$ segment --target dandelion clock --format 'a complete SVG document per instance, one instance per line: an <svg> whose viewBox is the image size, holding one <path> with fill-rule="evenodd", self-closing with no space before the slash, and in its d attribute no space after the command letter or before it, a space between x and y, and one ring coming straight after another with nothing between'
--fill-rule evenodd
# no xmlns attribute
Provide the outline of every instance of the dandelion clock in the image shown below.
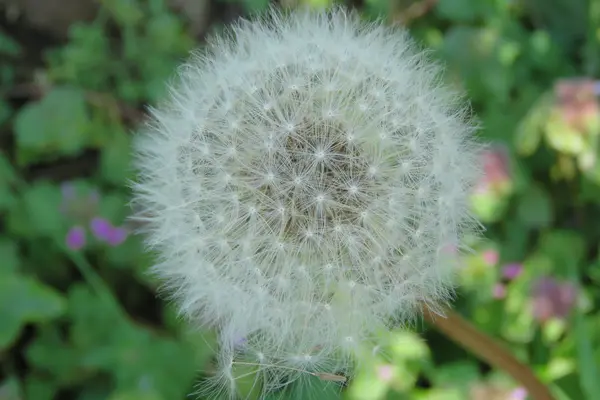
<svg viewBox="0 0 600 400"><path fill-rule="evenodd" d="M304 374L323 377L351 375L356 354L365 343L376 343L376 333L412 320L424 306L434 309L452 295L452 274L462 237L478 228L468 211L470 190L479 176L478 162L479 146L474 140L468 108L460 94L441 84L440 67L416 47L405 31L379 23L367 24L352 13L338 8L328 12L296 11L285 13L273 10L260 19L241 22L209 41L206 51L194 55L181 67L165 101L152 110L148 123L138 132L135 149L138 177L133 189L148 247L159 256L153 269L182 313L192 324L213 329L218 333L217 371L212 383L232 397L236 395L236 365L254 365L261 378L261 391L270 392Z"/></svg>

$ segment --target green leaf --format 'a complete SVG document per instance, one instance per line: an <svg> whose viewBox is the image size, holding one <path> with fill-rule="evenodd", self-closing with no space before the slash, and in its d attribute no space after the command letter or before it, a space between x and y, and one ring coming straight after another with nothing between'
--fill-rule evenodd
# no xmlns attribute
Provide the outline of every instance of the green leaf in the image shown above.
<svg viewBox="0 0 600 400"><path fill-rule="evenodd" d="M243 0L243 5L247 12L252 13L257 13L266 10L269 4L269 0Z"/></svg>
<svg viewBox="0 0 600 400"><path fill-rule="evenodd" d="M233 364L231 373L235 381L235 386L237 394L240 398L251 400L259 400L262 393L262 380L263 376L261 375L260 366L255 364L250 364L236 363Z"/></svg>
<svg viewBox="0 0 600 400"><path fill-rule="evenodd" d="M16 41L0 31L0 54L12 56L19 56L22 52L22 48L17 41Z"/></svg>
<svg viewBox="0 0 600 400"><path fill-rule="evenodd" d="M554 41L560 46L565 49L572 48L578 40L584 40L587 24L582 22L587 20L588 10L588 1L584 0L528 0L523 3L525 10L538 25L550 33Z"/></svg>
<svg viewBox="0 0 600 400"><path fill-rule="evenodd" d="M600 391L600 361L600 354L598 351L598 319L596 315L584 316L584 312L580 307L575 307L573 311L573 331L576 348L576 358L578 366L578 373L582 391L586 394L589 399L595 398ZM582 277L580 271L576 268L575 262L567 264L566 274L572 282L581 282ZM576 246L582 244L577 242L578 235L570 235L571 245ZM575 248L575 259L582 258L583 254L578 254ZM579 286L578 290L582 290L583 286ZM563 233L564 239L568 233ZM583 297L580 293L579 298Z"/></svg>
<svg viewBox="0 0 600 400"><path fill-rule="evenodd" d="M566 278L571 276L571 272L579 267L584 258L586 250L586 243L583 237L576 232L563 230L553 230L542 235L539 242L539 250L553 261L553 273Z"/></svg>
<svg viewBox="0 0 600 400"><path fill-rule="evenodd" d="M0 349L8 346L15 340L23 325L29 323L37 323L47 321L59 316L65 311L65 302L61 295L54 290L31 278L21 276L15 275L4 276L0 281L0 316L2 320L0 327Z"/></svg>
<svg viewBox="0 0 600 400"><path fill-rule="evenodd" d="M522 156L530 156L537 150L543 137L543 129L550 114L551 108L554 102L554 96L552 92L548 92L540 97L532 107L520 123L514 136L516 151Z"/></svg>
<svg viewBox="0 0 600 400"><path fill-rule="evenodd" d="M19 265L19 258L16 243L7 238L0 237L0 260L3 260L0 264L0 278L7 275L17 272Z"/></svg>
<svg viewBox="0 0 600 400"><path fill-rule="evenodd" d="M390 2L386 0L366 0L364 8L364 14L369 17L375 19L389 14L390 8ZM309 2L314 5L319 5L319 3L323 3L324 6L329 1L321 0L313 0Z"/></svg>
<svg viewBox="0 0 600 400"><path fill-rule="evenodd" d="M148 400L167 400L166 398L159 395L159 394L152 390L136 389L138 390L134 390L120 391L112 395L108 400L137 400L141 399Z"/></svg>
<svg viewBox="0 0 600 400"><path fill-rule="evenodd" d="M483 14L488 6L485 1L479 0L443 0L438 2L437 6L435 8L436 13L442 18L446 18L455 22L471 22L475 20Z"/></svg>
<svg viewBox="0 0 600 400"><path fill-rule="evenodd" d="M16 182L17 178L16 172L7 158L0 152L0 212L8 209L14 204L16 200L16 196L13 192L13 186Z"/></svg>
<svg viewBox="0 0 600 400"><path fill-rule="evenodd" d="M566 358L557 355L551 359L548 363L544 372L544 376L549 380L555 381L575 372L577 368L575 360L570 357ZM550 346L555 346L555 343Z"/></svg>
<svg viewBox="0 0 600 400"><path fill-rule="evenodd" d="M82 352L81 365L93 369L99 369L111 375L114 379L116 390L126 392L140 389L140 384L147 393L155 393L166 399L175 399L182 398L191 391L195 374L198 369L195 350L187 343L181 342L168 337L159 336L150 330L134 324L123 314L115 310L110 304L95 296L84 285L78 285L73 287L69 295L69 313L73 321L71 333L71 342Z"/></svg>
<svg viewBox="0 0 600 400"><path fill-rule="evenodd" d="M110 341L89 349L85 355L84 364L100 368L114 376L116 386L118 390L128 391L138 389L140 384L150 393L155 393L166 399L182 398L188 393L192 386L197 367L194 362L194 353L191 348L170 338L158 337L148 330L134 325L125 323L113 329L113 334Z"/></svg>
<svg viewBox="0 0 600 400"><path fill-rule="evenodd" d="M149 46L150 45L164 53L171 54L185 53L194 47L194 43L189 36L186 36L185 27L180 18L163 10L159 14L153 17L145 26Z"/></svg>
<svg viewBox="0 0 600 400"><path fill-rule="evenodd" d="M586 137L571 124L567 120L560 109L552 109L546 120L544 128L545 133L545 137L550 147L562 153L573 155L579 155L589 150L589 145Z"/></svg>
<svg viewBox="0 0 600 400"><path fill-rule="evenodd" d="M488 106L500 107L504 106L509 98L510 90L513 85L514 75L497 59L496 52L502 40L500 32L492 27L485 27L477 28L458 25L450 28L447 32L441 50L441 54L452 69L461 75L461 83L465 84L470 96L475 99L487 99Z"/></svg>
<svg viewBox="0 0 600 400"><path fill-rule="evenodd" d="M592 337L597 337L597 331L592 329L592 325L588 319L585 319L581 313L577 312L575 318L575 322L574 331L577 349L577 359L579 367L579 372L582 389L587 394L587 398L592 399L600 392L600 369L596 359L597 348L592 341Z"/></svg>
<svg viewBox="0 0 600 400"><path fill-rule="evenodd" d="M119 25L128 26L132 26L137 24L143 20L144 14L142 7L139 0L104 0L103 5Z"/></svg>
<svg viewBox="0 0 600 400"><path fill-rule="evenodd" d="M64 217L60 212L60 207L62 196L58 187L48 182L39 181L35 183L26 189L22 196L21 202L16 204L11 211L8 219L10 231L14 232L26 237L37 236L44 236L57 238L57 235L64 233L64 229L65 221Z"/></svg>
<svg viewBox="0 0 600 400"><path fill-rule="evenodd" d="M489 285L486 281L485 289L486 288L485 292L477 296L481 298L486 297L483 303L480 299L481 305L485 304L485 307L475 307L472 313L472 320L478 327L482 331L494 335L501 331L506 318L503 307L503 303L494 299L490 299L493 293L493 283ZM477 297L471 301L477 302Z"/></svg>
<svg viewBox="0 0 600 400"><path fill-rule="evenodd" d="M104 247L104 253L112 268L133 269L139 270L146 269L154 260L147 252L142 251L143 247L142 238L139 236L129 235L124 242L117 246L111 247L112 246Z"/></svg>
<svg viewBox="0 0 600 400"><path fill-rule="evenodd" d="M83 368L80 364L81 353L63 338L63 333L59 332L58 325L53 325L45 327L39 331L37 336L27 348L26 355L28 361L30 365L35 367L34 371L42 371L45 377L51 377L51 382L43 381L33 378L29 390L48 392L52 390L52 384L56 385L60 385L64 383L70 384L80 380L92 371L90 368ZM27 398L33 398L37 399L42 397L33 396Z"/></svg>
<svg viewBox="0 0 600 400"><path fill-rule="evenodd" d="M69 30L70 42L55 51L50 51L48 55L49 63L49 77L54 81L68 82L71 84L78 85L89 90L102 91L107 90L111 71L116 67L111 57L111 40L99 20L94 23L80 21L72 24Z"/></svg>
<svg viewBox="0 0 600 400"><path fill-rule="evenodd" d="M385 399L387 394L390 390L390 383L379 378L376 373L377 365L371 365L369 371L364 371L356 376L353 380L350 386L346 392L345 398L352 400L361 400L366 398Z"/></svg>
<svg viewBox="0 0 600 400"><path fill-rule="evenodd" d="M341 392L342 388L338 383L325 380L311 375L308 375L297 381L288 389L287 394L284 398L291 400L334 400L341 399Z"/></svg>
<svg viewBox="0 0 600 400"><path fill-rule="evenodd" d="M69 291L68 298L68 312L73 324L71 330L71 340L74 345L83 350L88 351L95 348L99 348L103 345L111 343L115 334L126 324L124 317L109 304L91 292L90 288L82 284L72 284Z"/></svg>
<svg viewBox="0 0 600 400"><path fill-rule="evenodd" d="M468 390L472 384L474 382L478 380L480 375L479 370L477 365L470 361L459 361L433 368L432 373L432 380L435 386L446 387L454 387L458 386L464 390Z"/></svg>
<svg viewBox="0 0 600 400"><path fill-rule="evenodd" d="M509 261L516 260L521 260L526 256L529 249L529 233L525 226L517 218L510 218L505 223L505 231L506 233L504 241L502 245L502 258Z"/></svg>
<svg viewBox="0 0 600 400"><path fill-rule="evenodd" d="M234 0L224 0L224 2L231 3L236 3L241 4L248 13L257 13L265 10L269 4L269 0L242 0L238 1ZM309 4L312 6L317 4L312 4L312 1L309 0Z"/></svg>
<svg viewBox="0 0 600 400"><path fill-rule="evenodd" d="M526 226L530 228L542 228L550 226L554 218L551 200L547 192L540 185L532 185L522 195L519 200L517 211L517 218Z"/></svg>
<svg viewBox="0 0 600 400"><path fill-rule="evenodd" d="M470 397L464 393L454 388L450 387L451 388L434 388L421 393L417 392L415 395L408 398L405 400L463 400Z"/></svg>
<svg viewBox="0 0 600 400"><path fill-rule="evenodd" d="M16 117L14 125L17 148L17 159L20 165L26 165L43 159L66 155L71 156L79 153L86 144L89 121L85 95L81 90L69 87L55 87L42 100L28 104L22 108Z"/></svg>
<svg viewBox="0 0 600 400"><path fill-rule="evenodd" d="M480 221L487 223L497 222L502 218L508 206L508 197L490 190L483 192L478 192L471 195L471 206L475 214L476 214Z"/></svg>
<svg viewBox="0 0 600 400"><path fill-rule="evenodd" d="M189 354L193 353L195 362L197 365L202 366L206 365L215 354L215 350L218 346L217 333L194 330L190 330L188 326L182 327L183 332L181 336L183 340L189 348L194 350Z"/></svg>
<svg viewBox="0 0 600 400"><path fill-rule="evenodd" d="M104 193L100 200L98 214L104 218L108 219L112 224L118 225L126 218L127 214L130 210L128 206L128 198L123 194L117 191L111 191L113 192Z"/></svg>
<svg viewBox="0 0 600 400"><path fill-rule="evenodd" d="M508 285L506 297L504 303L504 315L502 322L501 333L502 337L516 343L530 343L535 333L535 324L530 309L530 280L523 276ZM524 264L525 273L541 269L546 268L548 260L542 257L528 259Z"/></svg>
<svg viewBox="0 0 600 400"><path fill-rule="evenodd" d="M11 377L0 383L0 399L5 400L19 400L23 399L20 385L19 380L15 377Z"/></svg>
<svg viewBox="0 0 600 400"><path fill-rule="evenodd" d="M0 100L0 126L1 126L6 122L7 122L13 112L11 106L6 101ZM2 80L1 79L3 78L0 74L0 84L2 84ZM2 73L2 70L0 70L0 73Z"/></svg>
<svg viewBox="0 0 600 400"><path fill-rule="evenodd" d="M412 332L396 332L393 336L393 343L390 350L395 361L399 362L412 361L423 361L430 357L429 349L422 338Z"/></svg>
<svg viewBox="0 0 600 400"><path fill-rule="evenodd" d="M131 149L130 138L124 131L117 131L113 136L112 140L103 148L100 161L100 171L103 177L107 182L119 185L123 185L125 181L129 176L132 170L130 165L131 161Z"/></svg>
<svg viewBox="0 0 600 400"><path fill-rule="evenodd" d="M56 398L57 386L57 382L53 380L46 377L40 377L33 374L28 376L25 382L25 399L48 400L52 400Z"/></svg>

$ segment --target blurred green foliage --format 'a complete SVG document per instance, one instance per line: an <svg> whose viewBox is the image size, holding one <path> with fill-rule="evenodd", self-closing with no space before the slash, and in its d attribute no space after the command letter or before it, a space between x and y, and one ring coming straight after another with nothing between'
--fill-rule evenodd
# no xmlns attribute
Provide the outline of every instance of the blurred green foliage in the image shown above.
<svg viewBox="0 0 600 400"><path fill-rule="evenodd" d="M130 236L127 180L133 177L130 167L130 132L143 117L143 105L155 103L166 90L165 84L189 51L203 42L191 36L185 19L162 0L103 0L95 21L73 23L68 40L44 48L35 63L20 36L0 31L0 227L0 399L163 400L183 399L195 390L195 384L210 371L215 340L210 332L197 332L181 322L170 304L156 299L157 284L147 272L152 256L144 253L138 237ZM600 0L367 0L359 6L367 19L378 15L408 24L414 35L448 64L448 79L466 89L481 123L481 136L491 144L484 161L486 175L473 194L473 209L487 226L486 240L473 243L474 251L466 257L458 274L460 288L455 307L480 329L500 339L543 378L561 400L597 399L600 392L600 223L600 179L599 144ZM404 399L525 399L525 394L501 371L494 371L436 333L419 328L391 333L392 344L377 354L366 354L357 377L344 389L324 376L311 376L280 393L271 394L273 399L333 399L342 395L351 400ZM216 0L211 6L225 16L229 10L257 13L269 5L265 0ZM256 388L241 379L240 391L253 398ZM211 18L210 29L220 29L226 20ZM311 6L329 5L328 1L314 1ZM240 375L254 372L240 365Z"/></svg>

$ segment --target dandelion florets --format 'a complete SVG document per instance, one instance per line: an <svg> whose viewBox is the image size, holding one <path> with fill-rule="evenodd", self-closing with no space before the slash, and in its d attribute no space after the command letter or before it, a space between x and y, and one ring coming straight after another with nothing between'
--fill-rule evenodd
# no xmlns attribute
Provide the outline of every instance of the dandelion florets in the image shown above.
<svg viewBox="0 0 600 400"><path fill-rule="evenodd" d="M166 283L182 314L201 325L216 328L219 333L219 379L230 380L233 361L242 356L270 372L264 375L266 389L279 385L282 375L294 380L295 373L350 373L352 355L378 331L416 316L422 302L433 305L451 297L453 262L462 237L477 226L468 213L469 193L479 174L474 128L462 96L440 84L440 67L419 50L403 29L385 27L382 23L365 24L354 14L338 9L328 12L295 11L285 15L272 10L265 18L235 25L228 33L211 39L207 52L194 55L182 68L167 100L157 107L136 141L137 164L140 174L134 187L149 246L160 256L154 270Z"/></svg>

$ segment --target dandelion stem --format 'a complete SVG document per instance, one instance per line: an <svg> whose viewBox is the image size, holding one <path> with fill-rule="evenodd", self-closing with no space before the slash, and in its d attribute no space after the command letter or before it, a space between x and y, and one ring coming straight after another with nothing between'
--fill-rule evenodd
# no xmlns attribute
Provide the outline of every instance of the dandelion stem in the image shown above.
<svg viewBox="0 0 600 400"><path fill-rule="evenodd" d="M529 367L518 360L509 352L496 341L479 330L458 314L447 308L444 311L445 317L435 314L425 305L423 311L426 320L449 338L456 342L493 366L507 372L525 388L530 396L535 400L555 400L549 389L537 378Z"/></svg>
<svg viewBox="0 0 600 400"><path fill-rule="evenodd" d="M75 251L67 251L71 259L85 280L101 298L117 310L121 310L118 303L115 299L110 289L103 280L93 268L88 261L85 256Z"/></svg>

